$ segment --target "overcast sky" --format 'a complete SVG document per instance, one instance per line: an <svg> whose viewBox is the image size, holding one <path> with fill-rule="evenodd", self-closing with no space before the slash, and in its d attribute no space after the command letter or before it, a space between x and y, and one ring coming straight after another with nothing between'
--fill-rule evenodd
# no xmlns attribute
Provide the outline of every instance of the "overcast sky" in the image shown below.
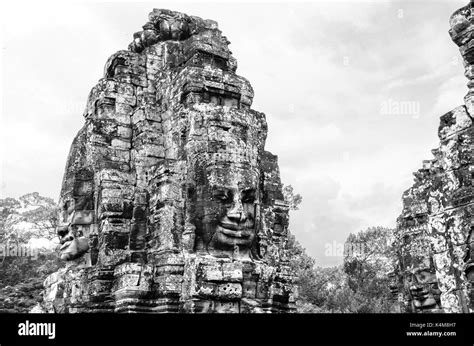
<svg viewBox="0 0 474 346"><path fill-rule="evenodd" d="M255 91L253 108L267 114L269 132L266 149L278 155L283 183L292 185L304 198L300 210L291 213L291 230L320 266L341 264L342 257L325 256L325 244L344 241L348 235L371 226L393 227L401 208L401 194L413 183L412 172L420 168L422 160L432 158L431 149L438 145L437 131L440 116L463 103L467 88L459 53L448 34L450 14L469 1L409 1L281 2L251 3L157 2L103 2L81 1L57 3L44 1L2 3L1 107L0 146L0 198L15 197L34 191L57 200L67 156L73 138L84 122L82 115L89 91L102 75L106 59L117 50L126 49L134 32L139 31L153 8L166 8L215 20L231 42L230 47L238 61L238 73L251 81ZM396 114L402 101L408 114Z"/></svg>

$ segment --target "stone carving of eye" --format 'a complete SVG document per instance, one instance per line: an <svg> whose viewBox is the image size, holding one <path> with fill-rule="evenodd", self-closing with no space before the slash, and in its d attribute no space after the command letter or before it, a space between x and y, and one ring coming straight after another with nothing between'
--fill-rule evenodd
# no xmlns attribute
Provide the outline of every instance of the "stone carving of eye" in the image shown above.
<svg viewBox="0 0 474 346"><path fill-rule="evenodd" d="M228 192L219 190L219 191L214 192L213 197L218 200L224 203L227 203L231 201L231 197L229 193Z"/></svg>
<svg viewBox="0 0 474 346"><path fill-rule="evenodd" d="M242 198L242 202L245 203L254 203L255 199L255 195L254 191L244 191Z"/></svg>

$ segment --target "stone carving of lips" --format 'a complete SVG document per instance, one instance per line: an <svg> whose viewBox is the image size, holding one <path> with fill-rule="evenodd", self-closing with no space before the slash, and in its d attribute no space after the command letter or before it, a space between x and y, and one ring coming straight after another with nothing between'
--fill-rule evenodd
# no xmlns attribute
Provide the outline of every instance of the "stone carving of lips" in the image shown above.
<svg viewBox="0 0 474 346"><path fill-rule="evenodd" d="M436 301L432 295L427 287L419 286L413 286L409 289L412 294L414 299L414 305L418 308L422 308L431 306L436 305Z"/></svg>
<svg viewBox="0 0 474 346"><path fill-rule="evenodd" d="M221 232L226 235L231 237L240 238L248 238L251 236L252 228L251 230L252 225L248 222L247 222L242 225L234 223L228 222L220 222L219 224Z"/></svg>
<svg viewBox="0 0 474 346"><path fill-rule="evenodd" d="M427 299L429 296L429 290L428 292L425 288L419 287L413 287L411 288L413 296L420 299L421 300Z"/></svg>
<svg viewBox="0 0 474 346"><path fill-rule="evenodd" d="M87 237L80 237L64 242L59 249L61 259L66 260L72 260L79 257L85 253L89 250L89 243Z"/></svg>
<svg viewBox="0 0 474 346"><path fill-rule="evenodd" d="M71 245L72 241L68 241L64 243L63 243L60 248L61 253L62 252Z"/></svg>

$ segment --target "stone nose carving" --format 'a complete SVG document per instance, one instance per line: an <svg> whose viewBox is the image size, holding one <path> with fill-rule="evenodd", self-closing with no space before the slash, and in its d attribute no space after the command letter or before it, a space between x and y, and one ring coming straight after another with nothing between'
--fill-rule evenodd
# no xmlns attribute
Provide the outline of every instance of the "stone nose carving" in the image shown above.
<svg viewBox="0 0 474 346"><path fill-rule="evenodd" d="M60 244L63 244L69 241L70 241L74 240L74 236L72 231L68 231L68 232L65 236L60 239Z"/></svg>
<svg viewBox="0 0 474 346"><path fill-rule="evenodd" d="M65 224L58 226L56 232L59 238L60 244L62 244L69 239L69 240L73 240L68 238L72 238L72 234L70 231L70 225L68 224Z"/></svg>
<svg viewBox="0 0 474 346"><path fill-rule="evenodd" d="M232 204L227 213L227 217L232 221L238 223L245 222L247 218L245 213L244 211L243 204L241 198L238 194L234 194L233 200Z"/></svg>

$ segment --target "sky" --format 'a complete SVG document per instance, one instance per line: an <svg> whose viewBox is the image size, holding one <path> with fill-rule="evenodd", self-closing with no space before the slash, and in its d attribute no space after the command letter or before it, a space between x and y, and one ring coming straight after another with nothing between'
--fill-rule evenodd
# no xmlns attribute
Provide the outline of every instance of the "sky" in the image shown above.
<svg viewBox="0 0 474 346"><path fill-rule="evenodd" d="M2 2L0 10L1 37L0 74L0 198L15 197L34 191L57 200L68 153L73 138L84 122L82 115L89 91L102 76L105 63L110 55L128 47L134 32L139 31L153 8L165 8L218 21L222 33L231 41L230 48L238 61L237 73L250 80L255 92L253 108L266 114L269 128L266 149L278 155L282 181L304 197L299 209L291 212L290 230L321 267L342 264L342 257L326 250L343 243L347 236L373 226L393 227L401 209L401 195L413 182L412 172L420 168L423 160L432 158L431 149L438 146L437 130L440 116L462 104L467 90L462 61L458 49L449 37L449 15L469 1L396 1L228 2L157 1L150 2L42 1Z"/></svg>

